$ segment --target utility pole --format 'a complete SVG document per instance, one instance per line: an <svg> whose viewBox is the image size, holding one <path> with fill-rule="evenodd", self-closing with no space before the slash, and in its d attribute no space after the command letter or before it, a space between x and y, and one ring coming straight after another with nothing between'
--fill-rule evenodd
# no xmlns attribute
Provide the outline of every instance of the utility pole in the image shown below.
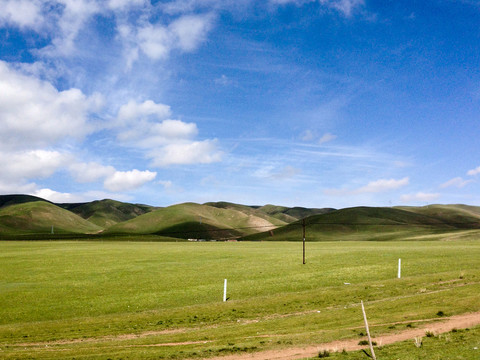
<svg viewBox="0 0 480 360"><path fill-rule="evenodd" d="M303 264L306 264L305 251L305 236L306 238L305 231L306 233L305 227L306 229L305 219L302 220L303 236Z"/></svg>

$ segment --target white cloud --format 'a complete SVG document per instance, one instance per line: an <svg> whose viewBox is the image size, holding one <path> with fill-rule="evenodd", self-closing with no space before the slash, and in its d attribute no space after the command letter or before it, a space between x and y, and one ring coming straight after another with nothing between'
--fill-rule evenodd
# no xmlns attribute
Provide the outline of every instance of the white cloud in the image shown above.
<svg viewBox="0 0 480 360"><path fill-rule="evenodd" d="M197 49L200 44L205 41L206 36L212 27L213 16L209 14L204 15L188 15L182 16L172 22L167 26L160 24L148 24L138 30L137 39L139 47L145 55L154 60L162 60L167 58L172 50L180 50L183 52L191 52Z"/></svg>
<svg viewBox="0 0 480 360"><path fill-rule="evenodd" d="M70 166L69 169L71 173L77 182L84 183L94 182L112 175L116 172L115 168L111 166L106 166L99 164L95 162L90 162L88 163L75 163Z"/></svg>
<svg viewBox="0 0 480 360"><path fill-rule="evenodd" d="M222 74L219 78L214 79L214 83L217 85L227 86L228 85L232 84L232 80L228 77L226 75Z"/></svg>
<svg viewBox="0 0 480 360"><path fill-rule="evenodd" d="M217 139L213 140L209 140L189 142L181 142L170 144L150 152L149 155L152 159L153 166L162 167L171 165L206 164L220 161L222 154L217 148Z"/></svg>
<svg viewBox="0 0 480 360"><path fill-rule="evenodd" d="M365 0L270 0L270 4L277 5L294 4L298 6L301 6L307 3L316 2L325 7L330 8L336 10L342 14L346 17L350 17L357 8L362 8L365 4Z"/></svg>
<svg viewBox="0 0 480 360"><path fill-rule="evenodd" d="M0 26L7 24L15 25L21 28L32 28L36 29L41 27L43 25L43 21L41 11L41 1L35 0L0 0Z"/></svg>
<svg viewBox="0 0 480 360"><path fill-rule="evenodd" d="M480 174L480 166L474 169L469 170L467 173L467 175L474 176L478 174Z"/></svg>
<svg viewBox="0 0 480 360"><path fill-rule="evenodd" d="M17 181L23 182L25 179L38 178L47 178L62 166L66 164L69 159L69 156L56 151L38 150L33 150L31 151L9 152L0 152L0 162L2 165L2 170L0 173L0 180Z"/></svg>
<svg viewBox="0 0 480 360"><path fill-rule="evenodd" d="M334 140L338 137L337 136L330 133L325 133L319 140L319 144L323 144Z"/></svg>
<svg viewBox="0 0 480 360"><path fill-rule="evenodd" d="M55 203L70 203L79 202L83 201L83 197L79 195L76 195L68 193L61 193L47 188L43 188L35 191L30 194Z"/></svg>
<svg viewBox="0 0 480 360"><path fill-rule="evenodd" d="M301 140L306 142L311 141L315 138L314 134L311 130L307 130L303 132L301 136Z"/></svg>
<svg viewBox="0 0 480 360"><path fill-rule="evenodd" d="M33 193L37 187L38 186L34 183L28 183L20 180L14 181L9 180L5 180L0 177L0 193L5 194L28 194Z"/></svg>
<svg viewBox="0 0 480 360"><path fill-rule="evenodd" d="M133 100L131 100L126 104L121 106L118 113L118 118L121 123L127 123L132 120L135 122L139 119L147 118L153 116L160 119L163 119L171 115L171 111L169 105L159 104L152 101L153 100L148 100L140 104Z"/></svg>
<svg viewBox="0 0 480 360"><path fill-rule="evenodd" d="M469 183L470 183L474 180L464 180L464 179L460 177L456 177L440 185L440 189L441 188L453 187L462 188Z"/></svg>
<svg viewBox="0 0 480 360"><path fill-rule="evenodd" d="M409 180L408 176L398 180L394 179L381 179L374 181L370 182L366 185L357 189L328 189L324 191L325 194L330 195L338 196L355 195L369 193L374 193L385 192L398 189L409 184Z"/></svg>
<svg viewBox="0 0 480 360"><path fill-rule="evenodd" d="M104 182L104 186L107 190L115 192L122 191L126 191L133 190L143 185L148 182L152 181L156 177L157 173L146 170L147 171L141 171L134 169L134 170L125 172L121 171L117 171L110 176L106 178Z"/></svg>
<svg viewBox="0 0 480 360"><path fill-rule="evenodd" d="M0 61L0 127L2 131L2 140L0 148L34 148L53 144L66 138L82 139L86 135L94 130L88 120L88 115L98 107L98 97L86 97L79 89L73 89L59 91L49 83L30 76L23 75L4 62Z"/></svg>
<svg viewBox="0 0 480 360"><path fill-rule="evenodd" d="M397 189L401 187L405 186L409 184L409 180L408 176L398 180L394 179L381 179L374 181L370 182L365 186L360 188L355 191L357 193L374 193L387 191Z"/></svg>
<svg viewBox="0 0 480 360"><path fill-rule="evenodd" d="M441 194L435 193L429 193L419 192L415 194L406 194L401 196L401 201L406 203L419 202L430 202L435 200L439 198Z"/></svg>
<svg viewBox="0 0 480 360"><path fill-rule="evenodd" d="M171 188L173 184L172 181L168 180L164 180L166 181L157 181L158 184L162 185L165 189L169 189Z"/></svg>
<svg viewBox="0 0 480 360"><path fill-rule="evenodd" d="M294 177L302 171L289 165L279 169L271 165L267 165L255 171L253 175L260 178L268 178L276 180L283 180L290 179Z"/></svg>
<svg viewBox="0 0 480 360"><path fill-rule="evenodd" d="M143 6L147 4L147 0L109 0L108 2L108 6L110 9L117 10L124 10L128 9L132 7L137 7Z"/></svg>
<svg viewBox="0 0 480 360"><path fill-rule="evenodd" d="M194 137L198 135L198 129L195 123L187 123L180 120L164 119L170 115L170 107L148 100L141 104L131 101L119 109L116 132L118 139L126 145L147 151L146 156L151 159L153 166L165 166L179 164L209 163L219 161L222 156L217 149L216 140L194 141Z"/></svg>
<svg viewBox="0 0 480 360"><path fill-rule="evenodd" d="M173 39L167 28L161 25L155 26L149 23L148 25L140 29L137 36L139 44L139 47L143 52L146 55L151 59L158 60L167 58L173 45Z"/></svg>
<svg viewBox="0 0 480 360"><path fill-rule="evenodd" d="M180 49L186 52L190 52L196 50L199 45L204 42L207 34L210 30L212 26L213 16L209 14L205 15L189 15L183 16L171 23L169 27L176 40Z"/></svg>
<svg viewBox="0 0 480 360"><path fill-rule="evenodd" d="M55 27L53 31L54 37L51 44L43 49L41 53L50 57L65 56L71 55L75 49L75 41L84 26L91 17L96 14L102 13L103 9L102 2L95 0L58 0L53 2L60 6L55 7L62 10L54 16L50 15L49 21L56 21Z"/></svg>

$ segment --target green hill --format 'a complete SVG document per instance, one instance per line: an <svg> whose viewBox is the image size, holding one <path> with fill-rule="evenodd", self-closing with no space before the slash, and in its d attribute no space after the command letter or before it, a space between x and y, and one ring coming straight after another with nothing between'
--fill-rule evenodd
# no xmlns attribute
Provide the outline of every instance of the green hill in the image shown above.
<svg viewBox="0 0 480 360"><path fill-rule="evenodd" d="M292 208L270 205L265 205L259 209L270 215L280 218L284 217L294 219L294 221L309 217L314 215L323 214L334 211L336 209L328 208L315 208L293 207Z"/></svg>
<svg viewBox="0 0 480 360"><path fill-rule="evenodd" d="M409 211L414 213L432 217L442 222L446 225L449 225L460 229L464 228L468 229L474 227L480 227L480 207L461 205L430 205L422 207L398 207L396 208Z"/></svg>
<svg viewBox="0 0 480 360"><path fill-rule="evenodd" d="M7 206L26 203L40 201L49 202L41 198L35 196L18 194L13 194L15 195L0 195L0 208L6 207Z"/></svg>
<svg viewBox="0 0 480 360"><path fill-rule="evenodd" d="M0 209L0 233L6 235L41 234L48 234L52 232L52 226L55 233L72 234L98 233L103 228L91 223L75 214L46 201L32 201L6 206Z"/></svg>
<svg viewBox="0 0 480 360"><path fill-rule="evenodd" d="M314 215L327 213L336 210L331 208L321 208L288 207L272 205L270 204L262 206L250 206L242 205L226 202L215 202L213 203L206 203L205 205L228 209L234 209L249 214L264 218L271 222L275 219L279 220L277 223L278 226L283 225Z"/></svg>
<svg viewBox="0 0 480 360"><path fill-rule="evenodd" d="M433 234L464 229L480 229L479 217L475 222L471 216L455 216L456 212L444 207L442 217L438 213L415 208L403 209L395 208L356 207L338 210L324 214L311 216L305 219L306 237L310 241L365 240L386 240L403 239L424 234ZM287 240L303 240L303 229L302 220L293 223L269 232L265 232L244 237L243 240L274 240L278 241ZM454 221L446 221L453 218L457 219Z"/></svg>
<svg viewBox="0 0 480 360"><path fill-rule="evenodd" d="M126 221L149 212L155 209L154 207L145 205L131 204L108 199L85 203L73 204L58 204L62 207L103 228L108 228L118 223Z"/></svg>
<svg viewBox="0 0 480 360"><path fill-rule="evenodd" d="M204 205L215 207L222 209L227 209L236 210L245 214L258 217L264 219L273 224L277 226L282 226L294 221L298 219L287 215L285 216L274 216L277 214L272 214L265 211L265 207L253 206L242 205L233 203L225 202L211 202Z"/></svg>
<svg viewBox="0 0 480 360"><path fill-rule="evenodd" d="M112 233L147 234L154 234L186 239L190 238L195 239L220 239L237 238L243 235L255 233L267 229L272 229L276 227L272 222L260 217L237 210L217 207L192 203L184 203L163 208L156 210L133 219L113 226L105 231L106 234ZM275 222L279 221L275 218Z"/></svg>

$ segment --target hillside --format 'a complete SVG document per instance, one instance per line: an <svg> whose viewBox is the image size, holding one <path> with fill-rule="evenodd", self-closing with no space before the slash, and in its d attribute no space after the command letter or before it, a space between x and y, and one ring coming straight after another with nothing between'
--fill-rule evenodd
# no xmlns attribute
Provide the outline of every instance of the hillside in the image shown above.
<svg viewBox="0 0 480 360"><path fill-rule="evenodd" d="M32 201L6 206L0 209L0 233L12 235L35 234L47 234L51 233L53 228L54 233L73 234L91 234L99 232L102 228L92 223L69 211L59 207L51 203L43 201Z"/></svg>
<svg viewBox="0 0 480 360"><path fill-rule="evenodd" d="M223 208L192 203L185 203L159 209L122 223L113 226L106 230L105 234L114 233L147 234L155 234L180 238L209 239L215 239L236 238L243 235L255 233L259 231L274 229L279 223L279 219L273 219L270 221L262 217L229 208Z"/></svg>
<svg viewBox="0 0 480 360"><path fill-rule="evenodd" d="M291 222L305 218L315 215L324 214L334 211L336 209L330 208L315 208L293 207L289 208L280 206L270 205L264 205L258 209L272 216L276 217L280 219L291 219L294 221L286 221Z"/></svg>
<svg viewBox="0 0 480 360"><path fill-rule="evenodd" d="M288 223L298 220L299 219L288 215L281 216L277 216L277 213L271 212L266 211L267 207L241 205L227 202L212 202L204 204L206 205L222 209L229 209L238 211L248 215L255 216L264 219L277 226L282 226ZM275 208L279 208L288 210L290 208L280 207ZM272 204L271 207L274 207Z"/></svg>
<svg viewBox="0 0 480 360"><path fill-rule="evenodd" d="M398 207L396 208L427 216L433 217L443 223L458 228L465 228L480 227L480 207L461 205L430 205L422 207Z"/></svg>
<svg viewBox="0 0 480 360"><path fill-rule="evenodd" d="M0 200L0 234L11 236L40 234L47 235L51 233L52 225L57 238L61 234L146 235L161 236L180 239L205 239L220 240L225 239L298 241L302 240L303 225L301 220L305 219L306 238L310 241L365 240L383 240L406 239L462 230L480 229L480 207L464 205L432 205L421 207L408 207L404 206L387 208L365 207L358 207L336 210L329 208L319 208L287 207L272 205L252 206L223 202L210 202L205 204L187 203L158 208L152 206L126 203L107 199L83 203L55 204L34 196L24 195L1 195Z"/></svg>
<svg viewBox="0 0 480 360"><path fill-rule="evenodd" d="M119 223L129 220L149 212L155 209L154 207L145 205L131 204L108 199L104 199L86 203L68 204L58 204L62 207L103 228L107 228Z"/></svg>
<svg viewBox="0 0 480 360"><path fill-rule="evenodd" d="M304 218L314 215L327 213L336 210L331 208L323 208L319 209L317 208L291 207L278 206L269 204L262 206L250 206L242 205L226 202L211 202L204 205L227 209L232 209L240 211L250 215L254 215L266 219L271 222L275 219L279 220L277 225L283 225L286 223L291 223Z"/></svg>
<svg viewBox="0 0 480 360"><path fill-rule="evenodd" d="M305 220L306 236L309 241L365 240L386 240L403 239L424 234L433 234L443 232L449 232L462 229L480 229L480 212L476 218L473 211L461 214L456 207L448 206L441 206L442 212L427 210L420 208L411 208L407 210L399 208L382 208L362 207L348 208L309 217ZM298 221L272 231L255 234L244 237L243 240L273 240L277 241L290 240L302 240L303 234L303 228L302 221Z"/></svg>
<svg viewBox="0 0 480 360"><path fill-rule="evenodd" d="M0 195L0 208L6 207L12 205L27 203L32 202L41 201L48 202L48 201L41 198L35 196L18 194L13 194L15 195Z"/></svg>

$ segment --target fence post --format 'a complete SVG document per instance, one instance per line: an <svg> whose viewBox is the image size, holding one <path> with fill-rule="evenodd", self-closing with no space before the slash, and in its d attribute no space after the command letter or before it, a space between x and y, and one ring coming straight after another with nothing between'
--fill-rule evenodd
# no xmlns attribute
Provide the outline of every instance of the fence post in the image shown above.
<svg viewBox="0 0 480 360"><path fill-rule="evenodd" d="M374 359L372 360L376 360L376 358L373 347L368 324L366 315L362 299L361 302L361 304L363 316L365 324L368 340L372 358Z"/></svg>

